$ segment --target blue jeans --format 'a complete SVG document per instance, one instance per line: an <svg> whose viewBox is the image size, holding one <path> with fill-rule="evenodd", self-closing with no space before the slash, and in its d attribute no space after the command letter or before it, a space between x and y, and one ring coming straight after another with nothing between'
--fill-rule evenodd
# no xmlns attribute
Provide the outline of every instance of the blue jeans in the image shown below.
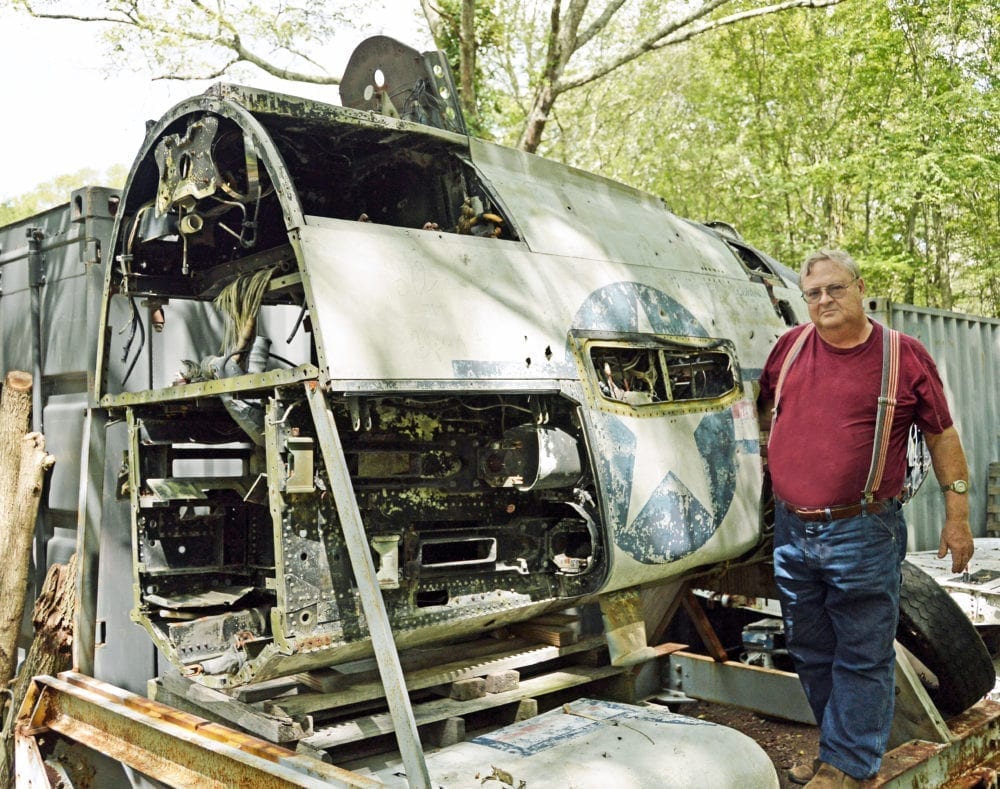
<svg viewBox="0 0 1000 789"><path fill-rule="evenodd" d="M892 502L884 512L828 522L804 522L780 504L776 508L774 555L775 577L780 593L787 646L820 729L820 759L861 780L877 774L887 743L893 715L895 662L894 639L898 620L902 562L906 552L906 526L898 503Z"/></svg>

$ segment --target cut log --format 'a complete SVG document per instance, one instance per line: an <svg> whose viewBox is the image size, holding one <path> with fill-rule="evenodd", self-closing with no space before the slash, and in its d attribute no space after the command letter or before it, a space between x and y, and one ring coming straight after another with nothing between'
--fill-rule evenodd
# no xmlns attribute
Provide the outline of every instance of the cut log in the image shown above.
<svg viewBox="0 0 1000 789"><path fill-rule="evenodd" d="M45 474L55 462L55 458L46 453L44 438L40 433L28 433L20 441L21 453L14 498L9 502L9 509L0 515L4 522L2 551L3 561L0 565L0 687L7 687L14 676L17 664L17 645L20 626L23 615L30 563L31 546Z"/></svg>
<svg viewBox="0 0 1000 789"><path fill-rule="evenodd" d="M7 521L15 496L22 451L21 444L24 435L28 431L32 397L32 376L26 372L12 371L6 375L0 397L0 517ZM0 530L0 549L3 549L2 539L6 530Z"/></svg>

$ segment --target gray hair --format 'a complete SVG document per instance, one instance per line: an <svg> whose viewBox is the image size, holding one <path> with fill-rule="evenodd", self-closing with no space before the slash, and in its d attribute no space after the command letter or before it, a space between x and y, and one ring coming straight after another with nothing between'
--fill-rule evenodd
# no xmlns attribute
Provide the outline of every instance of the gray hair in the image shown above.
<svg viewBox="0 0 1000 789"><path fill-rule="evenodd" d="M821 249L814 252L807 257L801 268L799 277L800 285L802 278L808 275L813 265L818 262L825 260L832 262L840 266L850 273L853 278L861 278L861 273L860 268L853 258L845 251L833 249Z"/></svg>

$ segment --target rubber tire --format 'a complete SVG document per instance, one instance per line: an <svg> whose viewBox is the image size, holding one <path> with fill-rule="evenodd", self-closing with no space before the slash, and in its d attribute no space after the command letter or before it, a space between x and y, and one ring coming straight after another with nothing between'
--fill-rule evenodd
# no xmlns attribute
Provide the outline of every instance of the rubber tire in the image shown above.
<svg viewBox="0 0 1000 789"><path fill-rule="evenodd" d="M900 599L900 615L896 639L935 675L936 683L926 686L930 697L941 712L950 715L961 713L979 701L994 688L996 675L990 654L974 626L943 587L930 576L909 562L902 563L902 587Z"/></svg>

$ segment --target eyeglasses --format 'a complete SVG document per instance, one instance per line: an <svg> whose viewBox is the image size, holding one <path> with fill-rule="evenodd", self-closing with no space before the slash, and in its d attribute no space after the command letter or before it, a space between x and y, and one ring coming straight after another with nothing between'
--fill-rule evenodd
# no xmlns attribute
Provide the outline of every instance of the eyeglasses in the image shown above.
<svg viewBox="0 0 1000 789"><path fill-rule="evenodd" d="M859 278L856 277L849 282L844 284L835 284L823 287L810 289L802 292L802 297L807 303L812 304L818 303L825 292L831 299L838 300L844 297L847 291Z"/></svg>

